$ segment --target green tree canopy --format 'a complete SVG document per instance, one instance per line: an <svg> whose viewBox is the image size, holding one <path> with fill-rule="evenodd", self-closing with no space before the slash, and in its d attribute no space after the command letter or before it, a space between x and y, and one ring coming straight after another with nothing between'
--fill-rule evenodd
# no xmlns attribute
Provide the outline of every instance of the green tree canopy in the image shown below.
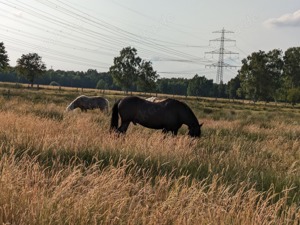
<svg viewBox="0 0 300 225"><path fill-rule="evenodd" d="M291 87L292 88L300 87L300 47L294 47L286 50L283 58L284 60L284 65L283 69L285 78L288 83L287 85Z"/></svg>
<svg viewBox="0 0 300 225"><path fill-rule="evenodd" d="M283 64L282 55L282 51L276 49L266 53L263 51L255 52L253 53L245 59L242 60L242 66L238 73L241 80L241 85L245 94L246 92L247 97L254 100L262 100L267 101L274 97L277 90L280 86L280 82L282 81L282 72Z"/></svg>
<svg viewBox="0 0 300 225"><path fill-rule="evenodd" d="M188 79L184 78L161 78L157 80L157 86L158 92L162 93L171 94L186 95L187 93L187 89L189 81Z"/></svg>
<svg viewBox="0 0 300 225"><path fill-rule="evenodd" d="M99 89L107 89L108 86L106 82L104 81L106 80L100 79L97 83L96 88Z"/></svg>
<svg viewBox="0 0 300 225"><path fill-rule="evenodd" d="M213 80L209 80L204 76L199 76L196 74L189 82L187 90L187 94L191 96L202 96L206 97L211 95L212 94L213 84Z"/></svg>
<svg viewBox="0 0 300 225"><path fill-rule="evenodd" d="M293 106L300 101L300 89L298 88L291 88L293 89L289 89L288 92L287 99Z"/></svg>
<svg viewBox="0 0 300 225"><path fill-rule="evenodd" d="M156 80L157 80L159 76L156 71L153 70L152 63L149 61L145 61L143 60L139 68L138 73L137 86L139 91L148 92L152 92L156 90Z"/></svg>
<svg viewBox="0 0 300 225"><path fill-rule="evenodd" d="M20 75L26 77L26 78L31 84L32 87L34 82L36 78L43 74L46 70L46 65L42 62L42 58L36 53L30 53L26 55L23 54L17 61L17 64L16 69Z"/></svg>
<svg viewBox="0 0 300 225"><path fill-rule="evenodd" d="M128 47L121 49L120 56L114 58L114 65L110 67L109 71L113 77L113 78L117 85L124 89L127 92L131 89L136 82L138 77L138 70L141 60L141 58L137 56L137 51L135 48L129 47Z"/></svg>
<svg viewBox="0 0 300 225"><path fill-rule="evenodd" d="M238 91L241 87L240 80L239 76L235 76L237 77L233 78L228 82L227 87L227 93L229 97L229 98L234 99L238 98L239 96L240 98Z"/></svg>
<svg viewBox="0 0 300 225"><path fill-rule="evenodd" d="M2 42L0 42L0 70L2 70L6 68L9 64L8 65L9 59L7 53L5 49L4 43Z"/></svg>

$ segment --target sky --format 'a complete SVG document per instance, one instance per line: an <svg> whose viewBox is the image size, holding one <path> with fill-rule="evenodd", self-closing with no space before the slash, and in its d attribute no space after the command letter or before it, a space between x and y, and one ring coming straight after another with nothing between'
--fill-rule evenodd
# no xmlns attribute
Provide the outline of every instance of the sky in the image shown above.
<svg viewBox="0 0 300 225"><path fill-rule="evenodd" d="M224 54L224 62L234 67L224 68L223 80L225 83L236 76L241 64L241 60L254 52L261 50L266 52L275 49L281 49L284 53L289 47L300 47L300 0L259 0L245 1L229 0L225 1L207 0L153 0L149 1L137 0L0 0L0 42L3 42L10 60L10 65L15 67L17 59L23 54L34 53L39 54L48 69L61 70L86 71L90 69L95 69L99 72L107 72L122 49L129 46L136 48L138 56L145 60L151 61L154 69L162 77L176 77L191 78L196 74L216 81L217 68L209 66L218 62L220 45L221 30L232 31L225 34L225 51L239 54Z"/></svg>

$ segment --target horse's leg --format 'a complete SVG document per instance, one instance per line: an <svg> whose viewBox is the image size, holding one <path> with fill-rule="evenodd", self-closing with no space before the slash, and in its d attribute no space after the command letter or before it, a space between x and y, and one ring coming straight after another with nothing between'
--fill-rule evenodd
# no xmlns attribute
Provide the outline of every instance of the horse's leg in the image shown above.
<svg viewBox="0 0 300 225"><path fill-rule="evenodd" d="M175 131L170 129L164 128L163 127L162 132L164 135L165 136L169 133L167 132L171 132L172 135L177 135L178 130Z"/></svg>
<svg viewBox="0 0 300 225"><path fill-rule="evenodd" d="M130 121L125 121L127 122L122 121L121 125L118 129L119 132L121 133L125 133L127 130L130 123Z"/></svg>
<svg viewBox="0 0 300 225"><path fill-rule="evenodd" d="M163 134L165 134L169 132L166 128L163 128L162 131Z"/></svg>
<svg viewBox="0 0 300 225"><path fill-rule="evenodd" d="M178 133L178 129L174 129L176 130L172 130L172 134L176 136Z"/></svg>
<svg viewBox="0 0 300 225"><path fill-rule="evenodd" d="M176 136L178 134L178 130L180 129L169 129L163 128L162 133L165 134L166 134L171 131L172 135Z"/></svg>

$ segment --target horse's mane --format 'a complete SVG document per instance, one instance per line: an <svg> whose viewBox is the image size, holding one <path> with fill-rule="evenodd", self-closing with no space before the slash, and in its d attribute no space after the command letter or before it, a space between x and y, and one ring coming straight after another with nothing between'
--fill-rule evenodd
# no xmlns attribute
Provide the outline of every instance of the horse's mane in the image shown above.
<svg viewBox="0 0 300 225"><path fill-rule="evenodd" d="M77 97L77 99L76 97L74 101L81 98L89 98L89 97L85 95L81 95Z"/></svg>
<svg viewBox="0 0 300 225"><path fill-rule="evenodd" d="M157 97L151 96L153 97L150 97L146 99L145 100L156 103L161 102L166 100L167 99L162 99Z"/></svg>
<svg viewBox="0 0 300 225"><path fill-rule="evenodd" d="M76 101L80 98L84 97L88 97L84 95L82 95L77 97L68 105L69 106L65 109L69 110L70 108L74 103Z"/></svg>
<svg viewBox="0 0 300 225"><path fill-rule="evenodd" d="M104 98L105 102L106 100L107 105L107 109L109 109L110 105L108 99Z"/></svg>

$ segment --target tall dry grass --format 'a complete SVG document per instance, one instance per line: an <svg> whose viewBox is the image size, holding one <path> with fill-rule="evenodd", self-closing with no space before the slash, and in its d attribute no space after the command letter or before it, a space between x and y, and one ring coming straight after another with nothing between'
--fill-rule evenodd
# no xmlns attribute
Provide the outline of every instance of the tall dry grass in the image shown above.
<svg viewBox="0 0 300 225"><path fill-rule="evenodd" d="M87 167L69 165L65 166L56 161L51 169L42 167L34 158L24 155L21 159L17 159L11 154L4 154L0 160L1 172L1 178L0 189L1 193L0 204L0 223L5 224L139 224L295 224L299 223L300 214L296 204L287 205L287 194L274 203L275 191L271 189L265 193L261 193L250 187L246 183L239 185L238 191L233 191L235 185L226 185L222 178L215 176L211 182L204 181L200 182L196 181L190 183L188 178L183 176L175 179L169 179L165 176L158 176L154 183L150 182L146 171L142 177L136 166L127 171L128 165L121 162L116 166L109 166L100 171L97 163Z"/></svg>
<svg viewBox="0 0 300 225"><path fill-rule="evenodd" d="M60 104L26 101L19 99L6 100L2 98L0 102L0 141L1 145L0 176L0 223L21 224L197 224L298 224L300 220L299 206L300 144L299 137L300 129L296 121L291 123L291 116L285 117L284 112L280 118L269 121L256 114L250 114L246 117L222 118L217 119L207 116L204 120L203 137L199 140L193 140L183 134L176 137L164 136L159 132L132 125L125 136L118 137L109 133L109 116L96 111L85 113L77 111L68 114L64 113L65 103ZM185 133L186 127L180 133Z"/></svg>

